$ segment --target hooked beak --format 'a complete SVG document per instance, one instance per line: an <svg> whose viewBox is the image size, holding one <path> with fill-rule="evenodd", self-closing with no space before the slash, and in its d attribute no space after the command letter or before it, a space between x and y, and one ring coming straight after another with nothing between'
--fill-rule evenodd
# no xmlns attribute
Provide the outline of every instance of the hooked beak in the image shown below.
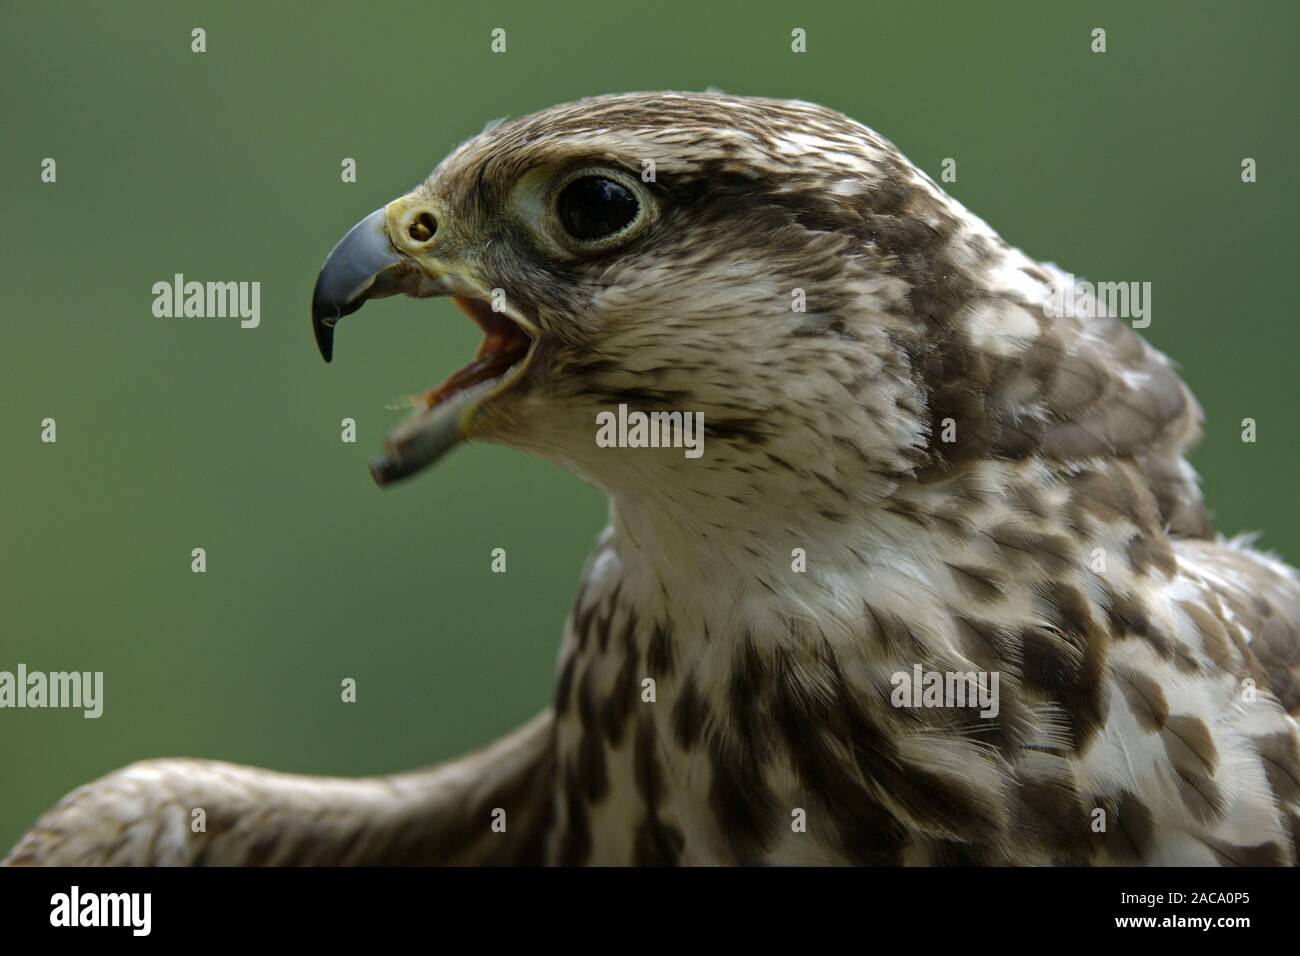
<svg viewBox="0 0 1300 956"><path fill-rule="evenodd" d="M312 301L312 322L316 343L326 363L332 360L335 326L340 319L357 311L370 299L402 294L419 298L448 295L487 335L474 361L419 398L416 410L388 436L383 455L370 463L375 482L386 485L424 469L470 436L471 417L483 404L517 384L529 366L536 350L539 330L531 321L497 300L472 279L429 258L427 266L418 257L434 233L428 229L414 235L413 253L400 251L389 236L390 211L402 224L418 212L418 203L399 200L372 213L351 228L327 256L315 285Z"/></svg>
<svg viewBox="0 0 1300 956"><path fill-rule="evenodd" d="M418 278L408 259L394 248L389 239L387 227L387 207L381 207L353 226L335 246L327 257L318 276L312 299L312 316L314 335L322 356L327 363L332 360L334 329L339 319L356 311L370 298L396 294L415 288Z"/></svg>

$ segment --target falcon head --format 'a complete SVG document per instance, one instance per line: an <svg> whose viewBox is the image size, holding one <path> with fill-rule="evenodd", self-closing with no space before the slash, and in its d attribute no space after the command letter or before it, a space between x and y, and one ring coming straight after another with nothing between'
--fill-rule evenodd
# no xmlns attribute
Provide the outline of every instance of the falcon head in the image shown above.
<svg viewBox="0 0 1300 956"><path fill-rule="evenodd" d="M893 335L912 330L911 284L894 262L901 230L927 228L903 221L942 213L942 194L873 132L837 113L811 104L707 94L630 94L584 100L497 125L459 147L420 185L359 222L329 254L315 288L312 317L321 354L330 361L337 322L372 298L401 293L418 297L447 295L483 329L486 338L474 360L424 396L417 411L395 430L372 470L380 484L412 474L467 438L505 443L557 460L601 485L656 484L693 465L677 450L597 448L595 415L625 403L631 410L703 413L706 468L746 467L756 453L805 463L827 447L808 435L841 436L849 453L885 471L909 468L924 440L923 401Z"/></svg>
<svg viewBox="0 0 1300 956"><path fill-rule="evenodd" d="M1149 349L1119 323L1089 337L1073 319L1048 324L1040 307L1052 276L1003 242L876 133L837 112L809 103L708 94L654 93L605 96L560 106L491 127L453 151L420 186L359 222L329 254L315 288L312 322L325 360L332 356L336 322L373 297L449 295L486 333L474 360L424 396L415 412L393 432L372 471L381 485L412 474L467 438L503 443L557 461L608 491L698 498L706 513L734 507L741 521L752 504L837 515L864 501L880 501L909 476L944 473L965 459L1024 456L1045 449L1053 427L1100 402L1127 364L1144 372L1125 381L1152 381ZM704 457L688 460L679 449L599 448L596 415L624 404L631 410L703 414ZM1111 436L1111 420L1068 433L1080 457L1114 450L1118 441L1154 441L1129 416ZM1065 355L1079 359L1068 380L1053 378ZM1173 398L1154 407L1184 401L1181 385L1173 378ZM1076 351L1073 341L1110 342ZM956 434L937 439L950 418ZM1106 448L1083 447L1099 434Z"/></svg>

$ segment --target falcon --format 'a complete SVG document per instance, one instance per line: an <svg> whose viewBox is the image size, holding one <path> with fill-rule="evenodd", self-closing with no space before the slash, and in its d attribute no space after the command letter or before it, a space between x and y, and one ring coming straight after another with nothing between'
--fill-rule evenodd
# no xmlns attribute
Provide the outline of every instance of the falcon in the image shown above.
<svg viewBox="0 0 1300 956"><path fill-rule="evenodd" d="M874 131L809 102L655 92L592 98L493 126L454 150L421 185L361 220L327 256L311 304L316 343L330 361L339 320L383 295L449 296L485 333L474 360L423 396L371 466L380 485L408 478L466 440L498 443L555 461L608 494L611 520L585 570L561 643L553 705L522 729L472 755L410 774L353 780L300 777L198 760L144 761L73 792L38 822L7 858L10 863L1090 864L1294 865L1300 828L1300 581L1282 561L1214 532L1186 452L1201 431L1201 409L1167 359L1097 303L1061 316L1046 307L1068 275L1009 246ZM703 416L703 453L596 443L597 416L619 409ZM191 832L192 808L206 809L207 830ZM948 699L967 688L978 707Z"/></svg>

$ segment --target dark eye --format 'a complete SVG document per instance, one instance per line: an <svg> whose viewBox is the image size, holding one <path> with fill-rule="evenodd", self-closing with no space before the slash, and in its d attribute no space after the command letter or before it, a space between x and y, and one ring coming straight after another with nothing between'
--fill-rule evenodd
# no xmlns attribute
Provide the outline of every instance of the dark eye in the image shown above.
<svg viewBox="0 0 1300 956"><path fill-rule="evenodd" d="M632 223L637 218L639 203L631 190L614 180L598 176L583 176L563 187L558 200L558 214L565 229L573 238L583 241L599 240L614 235Z"/></svg>

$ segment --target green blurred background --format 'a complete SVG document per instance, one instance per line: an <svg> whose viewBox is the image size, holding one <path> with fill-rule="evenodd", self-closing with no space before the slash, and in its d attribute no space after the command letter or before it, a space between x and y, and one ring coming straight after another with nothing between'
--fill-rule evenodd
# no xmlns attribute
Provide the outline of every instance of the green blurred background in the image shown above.
<svg viewBox="0 0 1300 956"><path fill-rule="evenodd" d="M449 757L509 729L547 702L561 621L605 509L599 495L553 467L498 448L464 448L418 481L381 493L364 467L397 417L388 400L430 386L472 354L480 335L446 302L389 301L349 328L334 366L321 363L309 329L309 294L323 255L355 220L417 183L449 149L491 120L591 94L642 89L704 89L821 101L877 128L936 178L944 156L959 160L954 194L1016 245L1085 277L1153 282L1152 341L1177 359L1208 412L1207 437L1195 457L1222 531L1265 528L1264 545L1300 559L1296 508L1296 293L1297 3L1108 3L1074 11L1033 3L808 4L804 3L194 4L5 3L0 18L3 346L0 350L0 670L104 670L105 716L93 721L69 711L0 711L0 852L64 791L122 764L149 756L198 755L309 773L373 774ZM261 328L243 331L234 319L155 319L150 286L179 272L189 279L261 281ZM340 704L339 681L358 678L358 703ZM488 572L493 547L508 549L508 574ZM1257 418L1259 443L1242 445L1239 421ZM358 420L358 444L339 442L342 417ZM1242 157L1258 160L1259 183L1240 183ZM208 573L190 573L191 548L207 548ZM39 442L40 421L57 418L58 444ZM507 29L508 53L489 52L491 28ZM1090 29L1107 29L1108 53L1090 53ZM808 53L790 53L790 30L808 30ZM40 183L42 158L57 159L58 183ZM339 181L344 156L358 160L358 183ZM208 53L190 52L193 27L207 29Z"/></svg>

